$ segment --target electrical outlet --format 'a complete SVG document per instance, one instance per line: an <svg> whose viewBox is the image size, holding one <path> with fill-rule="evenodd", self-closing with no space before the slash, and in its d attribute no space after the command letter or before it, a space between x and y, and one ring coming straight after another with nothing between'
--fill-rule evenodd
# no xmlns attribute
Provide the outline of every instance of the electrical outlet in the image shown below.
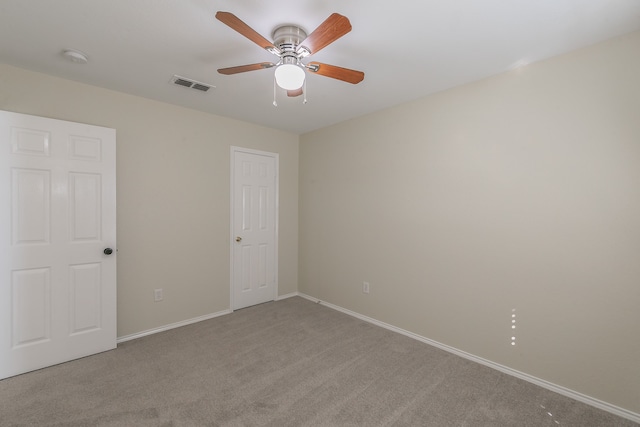
<svg viewBox="0 0 640 427"><path fill-rule="evenodd" d="M155 289L154 292L154 301L157 302L162 301L163 299L163 289Z"/></svg>
<svg viewBox="0 0 640 427"><path fill-rule="evenodd" d="M362 292L366 294L369 294L370 289L370 285L369 282L363 282L362 287Z"/></svg>

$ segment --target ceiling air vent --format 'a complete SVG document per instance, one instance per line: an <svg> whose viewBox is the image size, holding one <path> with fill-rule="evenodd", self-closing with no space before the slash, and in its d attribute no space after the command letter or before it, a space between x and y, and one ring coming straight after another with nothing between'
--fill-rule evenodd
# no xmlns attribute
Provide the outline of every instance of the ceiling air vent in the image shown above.
<svg viewBox="0 0 640 427"><path fill-rule="evenodd" d="M194 89L202 92L206 92L211 89L216 87L215 86L190 79L181 76L175 75L171 78L171 83L181 86Z"/></svg>

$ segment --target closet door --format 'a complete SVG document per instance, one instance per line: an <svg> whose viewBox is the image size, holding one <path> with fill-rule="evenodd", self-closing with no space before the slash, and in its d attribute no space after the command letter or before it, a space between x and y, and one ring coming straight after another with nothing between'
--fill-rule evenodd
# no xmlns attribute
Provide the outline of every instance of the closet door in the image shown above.
<svg viewBox="0 0 640 427"><path fill-rule="evenodd" d="M0 112L0 379L111 349L116 348L116 279L115 130L99 127L8 112Z"/></svg>

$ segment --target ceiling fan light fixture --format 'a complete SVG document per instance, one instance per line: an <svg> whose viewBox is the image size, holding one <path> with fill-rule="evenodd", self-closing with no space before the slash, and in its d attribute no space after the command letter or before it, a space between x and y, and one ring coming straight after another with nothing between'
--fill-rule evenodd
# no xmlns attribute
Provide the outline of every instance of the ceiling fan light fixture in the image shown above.
<svg viewBox="0 0 640 427"><path fill-rule="evenodd" d="M297 90L303 86L305 78L305 73L302 67L294 64L280 64L275 71L275 79L278 86L286 90Z"/></svg>

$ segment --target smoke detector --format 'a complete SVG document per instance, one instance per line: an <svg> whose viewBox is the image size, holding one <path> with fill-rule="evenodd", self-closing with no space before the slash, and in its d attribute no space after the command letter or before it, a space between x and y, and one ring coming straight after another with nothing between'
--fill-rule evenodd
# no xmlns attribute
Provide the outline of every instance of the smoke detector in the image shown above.
<svg viewBox="0 0 640 427"><path fill-rule="evenodd" d="M80 51L73 49L66 49L62 51L62 56L68 60L79 64L85 64L89 61L87 55Z"/></svg>

